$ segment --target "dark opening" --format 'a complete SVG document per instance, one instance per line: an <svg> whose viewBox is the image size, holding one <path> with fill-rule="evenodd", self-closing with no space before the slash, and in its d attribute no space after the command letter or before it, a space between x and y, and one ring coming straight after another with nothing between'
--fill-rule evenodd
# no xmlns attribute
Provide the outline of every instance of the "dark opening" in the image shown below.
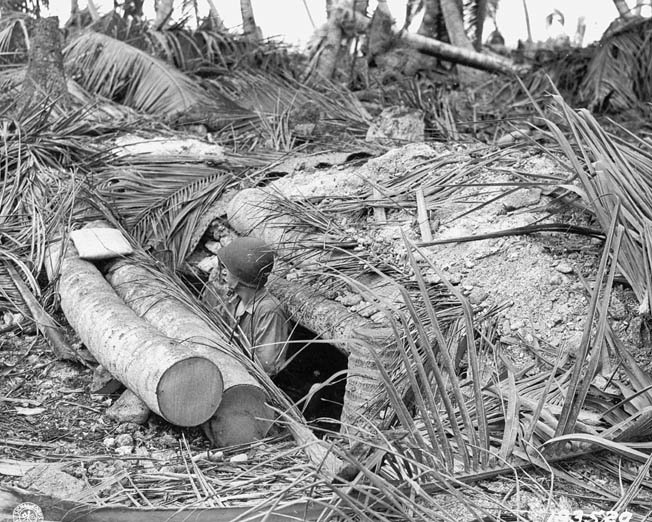
<svg viewBox="0 0 652 522"><path fill-rule="evenodd" d="M307 395L314 384L326 382L335 373L348 369L348 359L346 355L332 345L316 337L314 333L298 324L293 332L288 350L287 358L290 362L274 379L277 386L285 392L291 400L297 403ZM346 382L346 375L342 375L316 393L306 405L304 400L299 405L299 409L304 412L304 416L318 435L323 435L330 431L339 431L339 421L341 415Z"/></svg>

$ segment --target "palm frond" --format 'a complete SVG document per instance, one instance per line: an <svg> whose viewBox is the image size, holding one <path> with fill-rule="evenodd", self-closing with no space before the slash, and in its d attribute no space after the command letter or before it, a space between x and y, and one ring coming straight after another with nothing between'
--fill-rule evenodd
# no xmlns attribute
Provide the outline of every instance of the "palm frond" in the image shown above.
<svg viewBox="0 0 652 522"><path fill-rule="evenodd" d="M64 48L64 57L67 68L72 74L87 90L120 102L142 112L161 114L172 116L183 112L201 103L211 104L202 88L193 80L175 68L145 52L124 42L103 34L91 31L86 31L81 33Z"/></svg>
<svg viewBox="0 0 652 522"><path fill-rule="evenodd" d="M327 83L317 89L276 74L243 70L234 72L229 75L228 82L208 80L217 89L249 109L264 115L285 111L310 107L312 111L317 113L316 119L328 125L339 134L345 133L361 137L365 135L371 118L366 110L350 91L334 84Z"/></svg>
<svg viewBox="0 0 652 522"><path fill-rule="evenodd" d="M571 142L558 126L547 119L548 125L563 154L567 157L581 184L586 196L585 204L595 213L603 231L609 231L616 208L621 207L616 222L624 228L621 252L617 263L635 292L642 311L651 309L652 299L649 290L652 286L652 244L649 232L652 215L649 209L652 196L650 161L652 157L652 147L644 140L632 135L633 145L605 131L587 110L573 111L559 96L555 96L554 103L561 120L569 127L572 138Z"/></svg>
<svg viewBox="0 0 652 522"><path fill-rule="evenodd" d="M652 91L650 87L652 48L652 20L636 18L612 31L607 31L597 46L593 47L594 54L580 89L580 97L587 102L591 108L608 109L615 111L629 109L652 99Z"/></svg>
<svg viewBox="0 0 652 522"><path fill-rule="evenodd" d="M226 188L235 182L233 175L226 171L205 166L176 163L171 159L163 159L156 163L152 158L139 165L134 163L132 158L129 167L111 168L97 174L89 202L93 203L95 197L104 203L99 208L111 208L123 222L126 230L145 248L169 252L172 267L179 267L194 249L205 229L210 223L206 218L207 212L223 193Z"/></svg>
<svg viewBox="0 0 652 522"><path fill-rule="evenodd" d="M2 63L14 63L17 61L25 61L26 55L29 45L29 41L28 30L26 24L27 15L17 14L13 14L8 16L3 16L0 22L0 56L2 59Z"/></svg>
<svg viewBox="0 0 652 522"><path fill-rule="evenodd" d="M587 396L590 384L594 377L599 364L604 347L607 310L616 267L616 263L612 263L600 309L600 315L601 319L587 364L586 358L589 353L589 341L594 317L598 307L599 287L596 288L593 294L579 352L556 431L556 435L562 435L567 433L573 428ZM622 226L616 233L616 224L618 213L617 209L611 223L598 273L597 281L601 282L604 277L609 256L612 255L614 260L618 258L622 236Z"/></svg>

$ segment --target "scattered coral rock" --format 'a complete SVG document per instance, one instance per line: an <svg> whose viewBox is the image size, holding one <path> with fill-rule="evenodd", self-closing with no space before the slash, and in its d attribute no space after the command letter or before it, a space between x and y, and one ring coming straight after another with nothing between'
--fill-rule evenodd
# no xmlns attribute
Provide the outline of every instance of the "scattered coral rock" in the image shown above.
<svg viewBox="0 0 652 522"><path fill-rule="evenodd" d="M503 206L506 211L512 211L536 205L540 200L542 193L540 189L520 189L503 198L502 202Z"/></svg>
<svg viewBox="0 0 652 522"><path fill-rule="evenodd" d="M124 433L119 435L114 439L115 443L115 446L119 447L126 446L133 446L134 442L133 438L130 434Z"/></svg>
<svg viewBox="0 0 652 522"><path fill-rule="evenodd" d="M366 141L371 142L375 142L386 145L395 145L413 142L423 142L425 138L425 126L423 112L403 107L390 107L383 110L379 116L373 121L368 130L366 137Z"/></svg>
<svg viewBox="0 0 652 522"><path fill-rule="evenodd" d="M555 268L557 271L563 274L568 274L573 272L574 270L572 266L569 263L561 261Z"/></svg>
<svg viewBox="0 0 652 522"><path fill-rule="evenodd" d="M150 415L150 411L143 401L132 392L127 389L115 403L106 410L106 416L116 422L125 423L144 424Z"/></svg>
<svg viewBox="0 0 652 522"><path fill-rule="evenodd" d="M124 386L111 375L109 371L101 365L99 365L93 370L92 380L90 388L90 392L94 394L111 394L116 392Z"/></svg>
<svg viewBox="0 0 652 522"><path fill-rule="evenodd" d="M46 494L52 497L71 500L76 495L82 492L85 486L83 481L49 464L37 465L25 474L18 483L19 487Z"/></svg>

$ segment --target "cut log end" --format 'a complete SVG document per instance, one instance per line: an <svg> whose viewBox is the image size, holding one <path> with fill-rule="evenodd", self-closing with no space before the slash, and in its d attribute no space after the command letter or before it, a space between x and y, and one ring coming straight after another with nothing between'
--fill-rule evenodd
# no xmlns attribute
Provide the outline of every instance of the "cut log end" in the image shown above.
<svg viewBox="0 0 652 522"><path fill-rule="evenodd" d="M171 423L180 426L197 426L208 420L216 411L222 400L223 380L221 373L217 366L209 360L202 357L192 357L175 363L166 370L158 383L157 392L159 411L164 418Z"/></svg>
<svg viewBox="0 0 652 522"><path fill-rule="evenodd" d="M223 447L250 443L265 437L273 421L273 411L265 402L266 396L262 389L249 385L236 385L225 390L219 408L215 414L203 427L208 438L215 447Z"/></svg>

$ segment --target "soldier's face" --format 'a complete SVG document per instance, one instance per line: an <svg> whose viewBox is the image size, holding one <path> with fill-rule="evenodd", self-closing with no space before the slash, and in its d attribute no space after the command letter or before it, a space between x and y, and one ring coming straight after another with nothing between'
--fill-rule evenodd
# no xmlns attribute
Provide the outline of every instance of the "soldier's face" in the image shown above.
<svg viewBox="0 0 652 522"><path fill-rule="evenodd" d="M226 270L226 284L229 289L234 290L239 282L237 278L227 269Z"/></svg>

